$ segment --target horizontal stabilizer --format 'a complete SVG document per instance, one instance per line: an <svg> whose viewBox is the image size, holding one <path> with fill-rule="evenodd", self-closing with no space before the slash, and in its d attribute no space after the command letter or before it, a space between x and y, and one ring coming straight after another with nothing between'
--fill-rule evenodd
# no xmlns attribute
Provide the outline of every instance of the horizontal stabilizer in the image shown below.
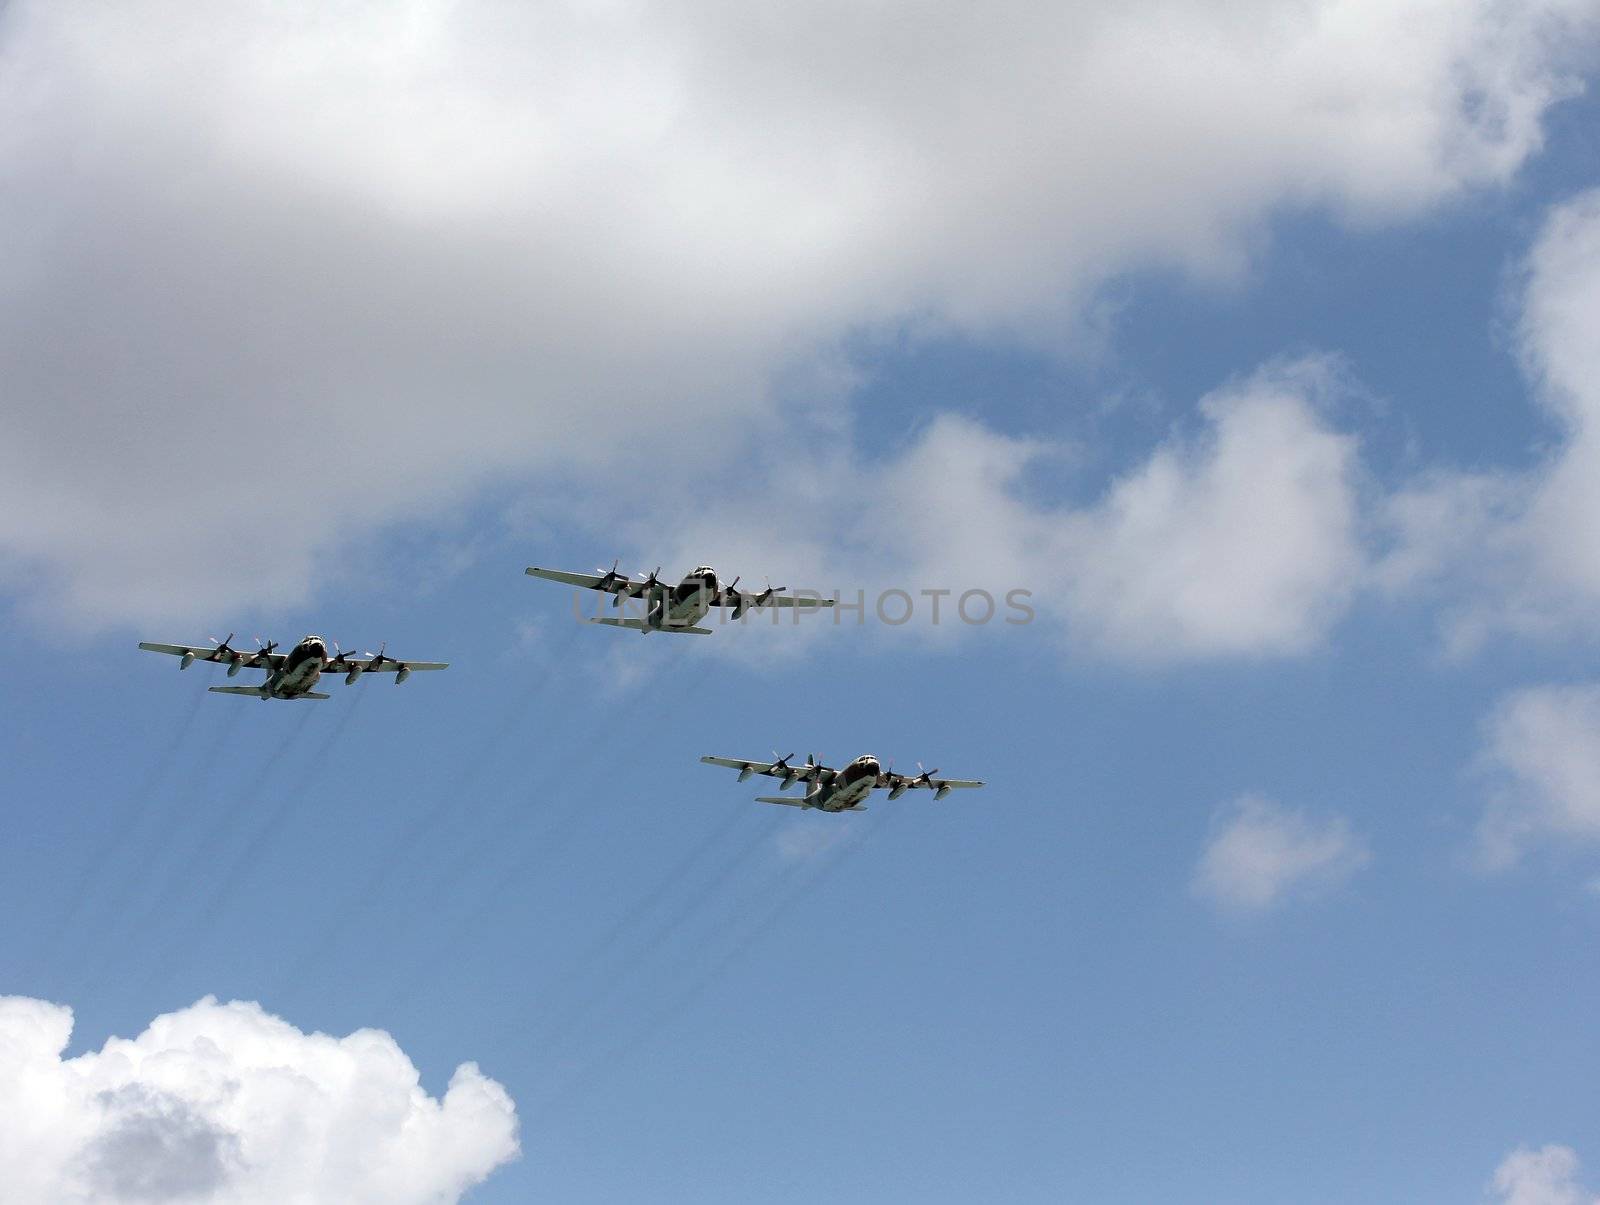
<svg viewBox="0 0 1600 1205"><path fill-rule="evenodd" d="M265 695L258 687L242 687L212 686L207 689L213 693L218 693L247 696L264 699L272 696ZM332 698L329 694L311 691L289 697L293 699L303 699L326 700Z"/></svg>
<svg viewBox="0 0 1600 1205"><path fill-rule="evenodd" d="M689 626L679 626L675 625L658 628L646 624L644 620L635 618L589 617L587 622L608 626L612 626L645 632L656 631L672 633L713 634L711 629Z"/></svg>
<svg viewBox="0 0 1600 1205"><path fill-rule="evenodd" d="M803 809L810 809L817 806L804 797L771 796L767 797L757 797L755 801L797 807ZM837 809L841 811L852 811L859 812L868 810L864 804L856 804L847 808Z"/></svg>

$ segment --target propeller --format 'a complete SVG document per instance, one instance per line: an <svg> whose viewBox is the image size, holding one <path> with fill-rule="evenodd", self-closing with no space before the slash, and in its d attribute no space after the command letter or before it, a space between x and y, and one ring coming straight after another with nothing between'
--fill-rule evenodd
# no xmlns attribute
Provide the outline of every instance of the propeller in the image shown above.
<svg viewBox="0 0 1600 1205"><path fill-rule="evenodd" d="M366 671L374 670L380 667L388 660L385 655L386 643L380 645L380 650L374 654L370 653L364 654L372 658L364 668Z"/></svg>
<svg viewBox="0 0 1600 1205"><path fill-rule="evenodd" d="M624 598L643 596L647 597L660 587L660 583L658 575L661 567L657 567L649 573L642 582L635 582L630 578L622 579L629 583L615 597L613 603L614 607L620 606Z"/></svg>
<svg viewBox="0 0 1600 1205"><path fill-rule="evenodd" d="M723 590L723 595L725 599L731 596L732 600L732 618L736 620L740 618L745 608L746 598L737 591L737 586L740 579L736 576Z"/></svg>
<svg viewBox="0 0 1600 1205"><path fill-rule="evenodd" d="M610 591L612 587L625 583L631 585L632 581L631 576L620 574L617 567L621 558L617 558L609 570L595 569L601 574L595 588L604 591ZM613 600L613 607L619 606L625 594L625 590L614 595Z"/></svg>
<svg viewBox="0 0 1600 1205"><path fill-rule="evenodd" d="M335 656L328 662L328 668L346 673L346 684L353 684L357 679L362 671L359 665L350 661L336 640L333 645Z"/></svg>
<svg viewBox="0 0 1600 1205"><path fill-rule="evenodd" d="M921 773L912 782L912 786L926 786L932 788L938 788L933 776L940 772L937 768L930 771L925 769L919 761L918 768Z"/></svg>
<svg viewBox="0 0 1600 1205"><path fill-rule="evenodd" d="M796 755L792 753L778 758L774 749L774 761L767 772L771 773L781 771L784 779L780 785L780 790L787 790L801 776L801 772L789 766L789 761Z"/></svg>
<svg viewBox="0 0 1600 1205"><path fill-rule="evenodd" d="M883 783L889 787L889 793L888 798L892 800L897 799L910 788L910 781L903 776L895 776L892 759L884 765Z"/></svg>
<svg viewBox="0 0 1600 1205"><path fill-rule="evenodd" d="M216 647L206 659L215 661L226 660L232 662L237 662L239 655L236 650L232 649L231 644L234 635L231 631L227 639L219 640L213 635L208 637Z"/></svg>
<svg viewBox="0 0 1600 1205"><path fill-rule="evenodd" d="M278 647L278 643L270 640L263 643L258 635L254 638L258 647L257 652L248 659L249 663L256 667L270 668L270 657L274 650ZM245 663L245 659L236 659L230 667L229 676L233 675Z"/></svg>

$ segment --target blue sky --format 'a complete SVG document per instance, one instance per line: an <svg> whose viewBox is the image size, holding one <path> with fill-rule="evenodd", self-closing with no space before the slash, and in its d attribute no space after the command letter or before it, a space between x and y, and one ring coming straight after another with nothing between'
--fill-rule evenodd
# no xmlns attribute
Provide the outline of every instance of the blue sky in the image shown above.
<svg viewBox="0 0 1600 1205"><path fill-rule="evenodd" d="M17 1084L0 1139L37 1193L254 1199L404 1199L407 1191L486 1201L1589 1201L1600 1179L1588 947L1600 926L1600 663L1595 651L1594 335L1600 328L1600 131L1593 16L1581 5L1264 7L1261 29L1196 4L1156 18L1096 9L1081 40L1026 6L996 28L833 13L816 28L705 11L683 18L411 11L401 32L358 4L318 27L239 9L240 33L194 24L153 72L119 19L21 3L0 16L0 48L33 131L4 145L20 187L0 215L28 249L0 289L0 342L13 362L0 545L8 840L0 854L0 1010ZM575 624L567 591L522 575L529 563L583 570L612 560L824 589L1031 588L1039 615L1030 625L785 624L674 641ZM216 672L137 653L135 643L233 633L450 660L450 670L292 706L204 695ZM767 809L701 754L764 757L776 747L841 762L863 753L987 780L982 792L876 801L864 816ZM290 1142L282 1119L208 1095L196 1050L256 1085L269 1014L288 1026L271 1056L349 1107ZM146 1042L169 1052L135 1072L96 1051L182 1012ZM337 1076L314 1038L385 1031L395 1058L355 1042ZM31 1000L73 1009L65 1054L39 1036ZM403 1112L438 1136L396 1155L389 1128ZM1160 48L1193 25L1196 64ZM904 57L851 74L888 37ZM30 1147L30 1112L67 1137Z"/></svg>

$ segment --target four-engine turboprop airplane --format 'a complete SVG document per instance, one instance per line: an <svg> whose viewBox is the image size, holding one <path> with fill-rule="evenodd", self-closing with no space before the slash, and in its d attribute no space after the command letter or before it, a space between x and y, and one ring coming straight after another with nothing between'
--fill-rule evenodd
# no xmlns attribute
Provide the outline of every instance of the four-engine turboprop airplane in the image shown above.
<svg viewBox="0 0 1600 1205"><path fill-rule="evenodd" d="M533 567L525 569L528 575L613 595L613 608L635 597L644 601L644 615L630 618L590 617L589 622L640 631L645 634L655 631L710 634L712 629L696 626L714 606L730 607L736 620L748 609L758 610L765 607L818 608L835 606L834 600L781 594L782 589L769 586L757 595L737 590L738 577L726 587L720 587L716 573L708 566L697 567L673 587L658 580L659 567L639 582L617 571L615 562L611 570L588 575Z"/></svg>
<svg viewBox="0 0 1600 1205"><path fill-rule="evenodd" d="M909 776L884 769L877 758L870 754L860 756L838 771L817 763L814 755L809 755L804 766L793 767L788 764L794 753L771 762L763 762L703 756L700 762L740 770L739 782L759 774L781 779L780 790L786 791L798 781L808 782L808 790L803 796L779 796L757 797L756 801L833 812L866 810L863 802L874 789L888 788L890 800L897 798L908 790L924 788L935 790L935 799L942 799L953 789L983 787L982 781L939 778L937 769Z"/></svg>
<svg viewBox="0 0 1600 1205"><path fill-rule="evenodd" d="M179 656L179 670L186 669L197 660L226 665L229 678L244 668L265 669L267 677L259 686L210 686L210 692L257 697L261 699L327 699L332 696L313 690L323 672L344 673L346 684L353 684L364 674L394 672L396 684L404 682L413 671L443 670L448 663L404 661L389 657L382 651L351 657L338 650L330 658L327 643L320 636L308 635L287 653L275 652L276 642L268 642L252 653L230 648L231 634L227 639L206 647L140 642L139 649Z"/></svg>
<svg viewBox="0 0 1600 1205"><path fill-rule="evenodd" d="M368 673L394 672L397 685L417 670L445 670L447 663L406 661L387 656L385 651L349 656L319 636L307 635L287 653L276 652L276 642L267 642L252 653L232 649L230 637L201 646L140 642L139 649L178 656L180 671L199 661L225 665L230 679L246 668L264 669L267 678L257 686L210 686L211 692L270 699L330 699L314 689L324 672L342 673L349 685ZM756 596L737 590L738 578L723 588L711 567L697 567L675 587L660 582L657 569L640 581L619 573L614 563L612 569L593 576L529 567L526 574L613 595L614 607L632 598L643 599L646 609L643 618L595 617L590 621L637 630L709 634L710 629L694 626L715 606L731 607L737 619L748 609L770 606L827 607L835 602L815 597L783 596L771 586ZM703 756L700 762L736 769L742 782L757 774L779 779L781 792L804 780L808 787L802 795L759 796L756 801L835 813L865 810L864 800L876 789L887 789L892 800L913 789L930 789L939 800L955 789L983 787L983 781L940 778L938 770L919 769L917 776L898 774L868 753L837 770L824 765L810 754L802 767L790 766L794 754L779 758L769 762Z"/></svg>

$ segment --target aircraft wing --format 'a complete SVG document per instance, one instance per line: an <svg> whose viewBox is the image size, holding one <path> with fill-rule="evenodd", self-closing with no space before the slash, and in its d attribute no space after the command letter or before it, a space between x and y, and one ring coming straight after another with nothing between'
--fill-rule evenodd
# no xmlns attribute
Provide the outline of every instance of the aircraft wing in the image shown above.
<svg viewBox="0 0 1600 1205"><path fill-rule="evenodd" d="M835 606L835 600L779 594L775 594L762 606L770 606L804 608L826 608Z"/></svg>
<svg viewBox="0 0 1600 1205"><path fill-rule="evenodd" d="M704 763L783 779L792 777L797 782L830 781L837 772L825 766L812 762L796 765L782 766L778 763L704 756L700 760Z"/></svg>
<svg viewBox="0 0 1600 1205"><path fill-rule="evenodd" d="M223 664L229 664L234 658L226 653L220 652L216 646L189 646L151 642L140 642L138 647L143 650L178 656L192 656L194 660ZM268 653L258 650L253 652L241 650L235 655L244 668L276 668L284 659L286 654L275 652Z"/></svg>
<svg viewBox="0 0 1600 1205"><path fill-rule="evenodd" d="M338 658L330 660L325 671L330 674L343 674L358 668L363 676L369 673L396 673L403 667L409 671L421 671L442 670L448 667L448 663L409 661L383 656L377 665L373 665L370 658L365 659L358 657Z"/></svg>
<svg viewBox="0 0 1600 1205"><path fill-rule="evenodd" d="M980 780L960 780L937 777L928 780L915 776L886 773L880 775L877 784L877 788L931 789L936 790L981 788L986 784Z"/></svg>
<svg viewBox="0 0 1600 1205"><path fill-rule="evenodd" d="M836 600L783 594L776 591L758 594L725 589L713 600L713 605L732 607L739 610L758 610L770 607L810 608L824 608L836 606Z"/></svg>
<svg viewBox="0 0 1600 1205"><path fill-rule="evenodd" d="M710 756L704 756L699 760L703 763L715 765L742 771L748 769L760 774L768 774L775 763L765 763L757 761L748 761Z"/></svg>
<svg viewBox="0 0 1600 1205"><path fill-rule="evenodd" d="M630 578L616 574L574 573L530 566L524 571L528 575L581 588L600 590L612 594L617 594L630 584ZM631 583L637 587L642 583Z"/></svg>

